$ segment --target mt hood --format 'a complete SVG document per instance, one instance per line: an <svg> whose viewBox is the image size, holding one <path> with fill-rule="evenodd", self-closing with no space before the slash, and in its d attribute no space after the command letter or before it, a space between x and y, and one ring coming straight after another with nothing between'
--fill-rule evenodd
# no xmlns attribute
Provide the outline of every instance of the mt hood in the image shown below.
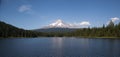
<svg viewBox="0 0 120 57"><path fill-rule="evenodd" d="M62 20L59 19L57 20L56 21L52 23L45 27L48 28L70 28L72 25L69 24L62 21Z"/></svg>

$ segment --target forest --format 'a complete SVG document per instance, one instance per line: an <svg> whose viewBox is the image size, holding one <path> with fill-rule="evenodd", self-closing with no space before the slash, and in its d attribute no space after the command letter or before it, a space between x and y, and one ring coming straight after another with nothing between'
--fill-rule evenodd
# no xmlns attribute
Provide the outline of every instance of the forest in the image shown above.
<svg viewBox="0 0 120 57"><path fill-rule="evenodd" d="M86 28L81 28L74 30L76 31L71 32L67 32L61 33L59 32L49 33L49 36L54 36L58 37L56 36L61 37L78 37L91 38L120 38L120 23L119 23L115 25L112 21L112 19L109 24L107 26L103 25L102 27L98 27L88 28L90 27Z"/></svg>
<svg viewBox="0 0 120 57"><path fill-rule="evenodd" d="M55 33L51 32L47 33L41 32L36 32L31 30L27 30L15 27L15 26L8 24L4 22L0 21L0 38L22 38L29 37L27 38L32 37L79 37L90 38L94 37L95 38L120 38L120 23L116 24L114 24L111 20L110 22L107 26L103 25L102 27L98 27L88 28L90 27L86 28L81 28L74 30L76 31L66 32L53 32Z"/></svg>
<svg viewBox="0 0 120 57"><path fill-rule="evenodd" d="M34 37L43 36L44 34L45 33L31 31L30 30L26 30L19 28L16 27L1 21L0 22L0 38L6 38L10 37L8 38L21 37Z"/></svg>
<svg viewBox="0 0 120 57"><path fill-rule="evenodd" d="M73 33L70 34L74 36L85 37L105 37L110 38L114 37L112 38L116 37L119 38L120 36L120 23L119 23L115 25L111 20L110 23L106 26L104 25L101 27L87 28L80 29L76 31Z"/></svg>

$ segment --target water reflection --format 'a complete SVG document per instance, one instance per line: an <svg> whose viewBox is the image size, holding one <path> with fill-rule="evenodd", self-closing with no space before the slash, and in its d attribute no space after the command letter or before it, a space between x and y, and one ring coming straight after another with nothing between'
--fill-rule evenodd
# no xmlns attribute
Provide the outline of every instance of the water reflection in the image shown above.
<svg viewBox="0 0 120 57"><path fill-rule="evenodd" d="M81 38L62 38L58 37L60 38L37 38L15 39L5 39L1 40L0 38L0 57L119 57L120 55L120 39L97 39Z"/></svg>
<svg viewBox="0 0 120 57"><path fill-rule="evenodd" d="M63 39L61 38L52 38L53 45L52 43L53 53L54 55L52 56L57 56L62 57L62 53L63 49L62 51L63 44L62 46L63 42Z"/></svg>
<svg viewBox="0 0 120 57"><path fill-rule="evenodd" d="M80 47L80 51L83 51L79 54L81 54L81 56L86 56L86 52L87 54L89 50L88 48L90 48L89 44L90 44L89 40L91 39L79 39L78 43L79 41L79 45L78 46Z"/></svg>
<svg viewBox="0 0 120 57"><path fill-rule="evenodd" d="M114 39L108 39L110 40L106 39L106 45L105 44L105 42L103 46L105 46L106 46L106 50L104 50L108 52L106 54L109 56L115 57L116 56L120 56L118 55L120 51L120 48L118 48L120 45L118 42L118 40Z"/></svg>

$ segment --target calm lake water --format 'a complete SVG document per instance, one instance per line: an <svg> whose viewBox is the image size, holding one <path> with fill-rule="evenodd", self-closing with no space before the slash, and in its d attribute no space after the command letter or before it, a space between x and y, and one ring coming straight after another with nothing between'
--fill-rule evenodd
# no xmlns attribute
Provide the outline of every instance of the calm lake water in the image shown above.
<svg viewBox="0 0 120 57"><path fill-rule="evenodd" d="M98 39L92 38L94 39L90 38L92 39L86 38L68 38L52 37L54 38L50 37L51 38L46 37L43 37L39 38L27 38L19 39L21 38L17 39L0 39L0 57L86 57L84 56L89 57L120 57L120 39Z"/></svg>

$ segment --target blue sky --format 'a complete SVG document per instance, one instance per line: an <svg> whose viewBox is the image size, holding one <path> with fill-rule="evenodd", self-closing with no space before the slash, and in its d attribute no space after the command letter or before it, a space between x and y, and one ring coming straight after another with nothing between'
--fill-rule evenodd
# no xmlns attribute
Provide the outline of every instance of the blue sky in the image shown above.
<svg viewBox="0 0 120 57"><path fill-rule="evenodd" d="M107 24L112 18L116 24L117 23L120 21L119 19L120 17L120 0L1 0L0 9L0 21L4 21L5 22L13 25L20 28L29 29L34 29L41 28L53 22L58 19L60 19L64 21L64 22L71 23L77 23L88 22L91 24L88 26L93 27L98 27L104 25L102 24Z"/></svg>

